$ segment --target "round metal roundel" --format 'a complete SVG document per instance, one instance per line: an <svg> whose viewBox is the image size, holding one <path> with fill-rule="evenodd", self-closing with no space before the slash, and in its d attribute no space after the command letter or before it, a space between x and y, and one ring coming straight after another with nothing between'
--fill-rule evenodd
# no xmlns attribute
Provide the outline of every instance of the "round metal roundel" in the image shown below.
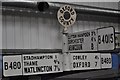
<svg viewBox="0 0 120 80"><path fill-rule="evenodd" d="M65 5L63 6L58 10L57 17L60 24L65 27L68 27L74 24L76 20L76 13L74 9L69 5Z"/></svg>

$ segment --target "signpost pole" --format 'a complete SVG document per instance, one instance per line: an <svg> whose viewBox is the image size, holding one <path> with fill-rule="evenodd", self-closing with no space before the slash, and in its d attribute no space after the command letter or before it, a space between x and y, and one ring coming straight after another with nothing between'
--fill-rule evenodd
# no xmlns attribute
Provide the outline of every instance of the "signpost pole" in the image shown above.
<svg viewBox="0 0 120 80"><path fill-rule="evenodd" d="M65 71L69 71L70 69L70 58L69 60L70 56L69 57L70 54L68 52L68 39L67 38L68 34L68 30L67 30L70 26L74 24L76 20L76 11L69 5L65 5L63 6L59 9L57 13L57 17L59 22L62 26L63 28L62 35L63 43L62 41L62 46L63 60L63 70Z"/></svg>
<svg viewBox="0 0 120 80"><path fill-rule="evenodd" d="M68 45L67 47L68 42L67 38L68 32L64 27L63 31L62 36L63 34L62 38L63 36L62 40L63 39L62 43L62 47L63 59L63 71L69 71L70 69L70 61L69 56L70 54L68 52Z"/></svg>

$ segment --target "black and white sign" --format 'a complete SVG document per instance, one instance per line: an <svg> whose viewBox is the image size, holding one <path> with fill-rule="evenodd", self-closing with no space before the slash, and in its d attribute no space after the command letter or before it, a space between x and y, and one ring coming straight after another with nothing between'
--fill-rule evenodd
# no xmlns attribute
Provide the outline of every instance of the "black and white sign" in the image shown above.
<svg viewBox="0 0 120 80"><path fill-rule="evenodd" d="M108 28L104 28L98 29L98 50L114 50L115 48L115 41L114 34L115 36L115 31L113 27L106 27Z"/></svg>
<svg viewBox="0 0 120 80"><path fill-rule="evenodd" d="M101 56L101 68L112 68L112 58L110 53L102 53Z"/></svg>
<svg viewBox="0 0 120 80"><path fill-rule="evenodd" d="M71 53L71 58L70 56L71 61L71 65L69 66L71 66L71 70L82 70L95 69L100 69L101 68L100 64L101 66L100 62L101 64L100 59L100 53Z"/></svg>
<svg viewBox="0 0 120 80"><path fill-rule="evenodd" d="M62 55L58 54L60 53L48 54L40 54L36 53L38 54L23 55L23 75L27 75L42 74L49 73L62 72L63 71L62 68Z"/></svg>
<svg viewBox="0 0 120 80"><path fill-rule="evenodd" d="M74 9L69 5L65 5L61 7L58 11L57 16L59 23L63 26L67 28L68 27L74 24L76 20L76 13Z"/></svg>
<svg viewBox="0 0 120 80"><path fill-rule="evenodd" d="M97 51L97 30L87 30L89 31L85 31L74 33L72 33L68 34L68 52L74 52L89 51Z"/></svg>
<svg viewBox="0 0 120 80"><path fill-rule="evenodd" d="M3 75L6 76L15 76L22 75L22 66L21 55L6 55L8 56L3 56Z"/></svg>
<svg viewBox="0 0 120 80"><path fill-rule="evenodd" d="M15 55L4 55L3 58L3 74L5 77L10 76L27 75L44 74L48 73L52 73L63 72L63 67L65 71L68 70L82 70L95 69L108 68L112 68L112 58L110 53L100 53L102 54L98 53L72 53L68 55L67 56L67 60L65 55L63 60L63 55L58 53L46 54L41 54L35 53L37 54L31 54ZM63 63L64 59L66 61L65 64L68 63L69 63L68 65L64 65Z"/></svg>

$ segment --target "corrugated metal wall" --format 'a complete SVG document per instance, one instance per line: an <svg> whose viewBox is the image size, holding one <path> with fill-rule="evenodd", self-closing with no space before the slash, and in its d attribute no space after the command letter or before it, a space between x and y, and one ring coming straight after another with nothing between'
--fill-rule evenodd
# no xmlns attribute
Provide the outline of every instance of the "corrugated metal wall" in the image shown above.
<svg viewBox="0 0 120 80"><path fill-rule="evenodd" d="M3 12L3 48L6 49L60 49L61 47L61 40L60 33L59 29L60 29L58 22L56 20L52 19L52 16L48 15L49 16L41 15L40 17L38 16L33 16L38 14L33 14L33 15L29 13L22 15L24 14L18 14L17 16L17 13L13 14L9 14L5 13L5 15Z"/></svg>
<svg viewBox="0 0 120 80"><path fill-rule="evenodd" d="M6 12L8 11L3 11L3 45L3 49L62 49L62 35L61 30L62 32L61 26L58 22L57 19L56 14L49 14L45 13L40 14L36 13L29 13L17 12L13 11L12 13ZM117 32L118 31L120 30L118 26L118 18L114 17L99 16L97 15L83 14L77 13L77 20L75 24L73 26L69 28L69 32L76 32L90 29L94 29L100 27L114 26ZM93 3L96 5L99 3ZM113 5L111 2L111 6Z"/></svg>

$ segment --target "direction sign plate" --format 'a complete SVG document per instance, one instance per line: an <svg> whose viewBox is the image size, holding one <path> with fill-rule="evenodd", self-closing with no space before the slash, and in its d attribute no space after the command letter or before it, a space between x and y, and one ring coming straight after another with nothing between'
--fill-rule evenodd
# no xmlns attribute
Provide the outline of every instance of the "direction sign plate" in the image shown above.
<svg viewBox="0 0 120 80"><path fill-rule="evenodd" d="M113 27L105 27L107 28L102 28L98 29L98 50L114 50L115 48L115 36L114 38L115 34L115 31Z"/></svg>
<svg viewBox="0 0 120 80"><path fill-rule="evenodd" d="M6 76L15 76L22 75L22 66L21 55L6 55L8 56L3 56L3 75Z"/></svg>
<svg viewBox="0 0 120 80"><path fill-rule="evenodd" d="M23 55L23 75L27 75L42 74L49 73L62 72L63 71L62 68L62 55L58 54L60 53L46 54L37 54L39 53L35 54Z"/></svg>
<svg viewBox="0 0 120 80"><path fill-rule="evenodd" d="M101 53L101 68L112 68L112 58L110 53Z"/></svg>
<svg viewBox="0 0 120 80"><path fill-rule="evenodd" d="M100 62L101 64L100 59L101 61L100 57L100 53L71 53L71 58L70 56L71 61L71 65L70 65L72 70L82 70L95 69L100 69L101 67Z"/></svg>
<svg viewBox="0 0 120 80"><path fill-rule="evenodd" d="M68 52L75 52L90 51L97 51L97 30L87 30L89 31L85 31L74 33L72 33L68 34Z"/></svg>

